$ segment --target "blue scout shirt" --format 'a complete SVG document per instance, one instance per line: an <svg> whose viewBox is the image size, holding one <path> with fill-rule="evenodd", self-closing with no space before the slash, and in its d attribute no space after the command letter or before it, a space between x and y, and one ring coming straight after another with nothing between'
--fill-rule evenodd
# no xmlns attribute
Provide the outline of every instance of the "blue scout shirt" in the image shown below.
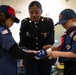
<svg viewBox="0 0 76 75"><path fill-rule="evenodd" d="M17 66L16 59L12 56L11 56L9 52L9 48L15 44L16 43L13 37L12 36L10 31L7 27L0 25L0 75L16 75L17 70L16 72L17 68Z"/></svg>
<svg viewBox="0 0 76 75"><path fill-rule="evenodd" d="M73 27L66 31L68 32L65 33L70 32L67 34L66 35L64 39L64 44L62 48L61 47L61 51L66 52L70 52L68 51L75 52L76 54L76 26ZM76 58L68 58L60 57L59 60L60 62L65 63L72 62L76 62Z"/></svg>

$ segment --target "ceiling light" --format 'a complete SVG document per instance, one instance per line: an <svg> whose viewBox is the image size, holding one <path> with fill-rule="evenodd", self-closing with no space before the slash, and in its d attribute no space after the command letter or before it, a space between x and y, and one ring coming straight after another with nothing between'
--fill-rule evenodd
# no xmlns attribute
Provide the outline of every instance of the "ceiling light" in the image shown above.
<svg viewBox="0 0 76 75"><path fill-rule="evenodd" d="M59 42L59 41L55 39L55 42Z"/></svg>
<svg viewBox="0 0 76 75"><path fill-rule="evenodd" d="M21 14L22 12L19 10L16 11L17 14Z"/></svg>

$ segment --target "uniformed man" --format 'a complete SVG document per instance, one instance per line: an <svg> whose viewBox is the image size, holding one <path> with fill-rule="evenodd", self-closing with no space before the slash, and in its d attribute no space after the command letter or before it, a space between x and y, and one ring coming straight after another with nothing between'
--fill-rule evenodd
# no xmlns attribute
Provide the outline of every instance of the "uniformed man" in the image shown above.
<svg viewBox="0 0 76 75"><path fill-rule="evenodd" d="M52 19L50 18L46 18L41 16L42 12L42 8L41 4L37 1L34 1L29 4L29 9L28 7L30 17L28 18L23 19L21 23L20 32L20 41L19 46L22 47L27 47L27 49L34 50L38 51L39 50L43 49L43 46L47 45L51 45L49 44L53 45L54 43L54 24ZM26 71L25 75L50 75L51 71L50 67L55 61L48 59L48 57L47 57L44 59L36 60L35 58L31 59L23 60L23 64L26 70Z"/></svg>

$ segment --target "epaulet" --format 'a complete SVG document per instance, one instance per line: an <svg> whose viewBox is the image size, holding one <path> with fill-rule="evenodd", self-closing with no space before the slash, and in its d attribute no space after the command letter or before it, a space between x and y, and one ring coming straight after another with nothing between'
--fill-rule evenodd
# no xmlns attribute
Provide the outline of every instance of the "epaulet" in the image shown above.
<svg viewBox="0 0 76 75"><path fill-rule="evenodd" d="M44 17L44 20L47 21L52 21L52 19L47 17Z"/></svg>
<svg viewBox="0 0 76 75"><path fill-rule="evenodd" d="M30 20L30 18L25 18L20 22L22 23L26 22Z"/></svg>

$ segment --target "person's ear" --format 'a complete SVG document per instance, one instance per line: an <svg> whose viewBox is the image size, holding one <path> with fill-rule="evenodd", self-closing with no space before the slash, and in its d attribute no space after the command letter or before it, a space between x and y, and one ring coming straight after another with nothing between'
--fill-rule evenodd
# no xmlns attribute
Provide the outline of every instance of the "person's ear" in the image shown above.
<svg viewBox="0 0 76 75"><path fill-rule="evenodd" d="M72 18L72 21L75 22L76 22L76 18Z"/></svg>

